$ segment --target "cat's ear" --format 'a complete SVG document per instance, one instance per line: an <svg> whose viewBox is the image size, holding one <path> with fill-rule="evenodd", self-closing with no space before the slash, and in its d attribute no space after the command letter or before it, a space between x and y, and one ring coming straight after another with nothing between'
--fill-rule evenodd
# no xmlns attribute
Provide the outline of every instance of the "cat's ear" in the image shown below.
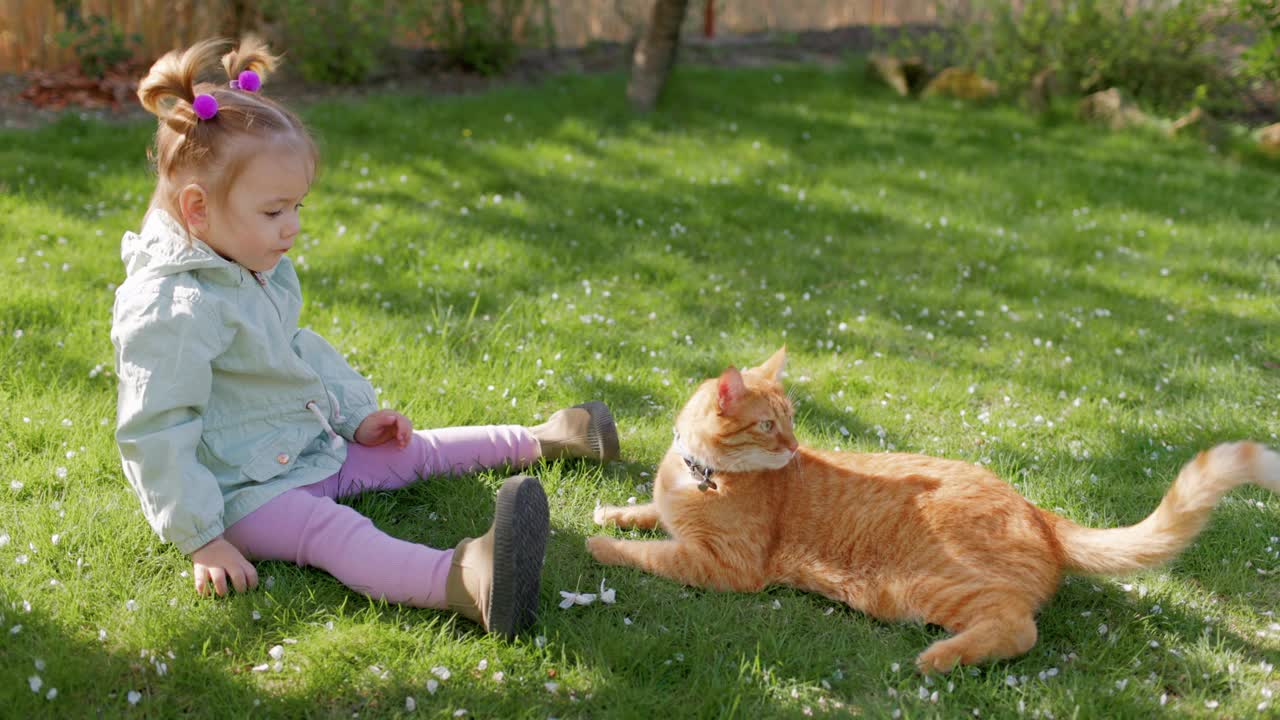
<svg viewBox="0 0 1280 720"><path fill-rule="evenodd" d="M786 365L786 346L784 345L759 367L753 369L754 372L765 377L771 378L776 381L780 381L782 373Z"/></svg>
<svg viewBox="0 0 1280 720"><path fill-rule="evenodd" d="M745 385L741 374L735 367L730 366L721 374L718 383L717 407L721 415L731 411L735 404L740 401L745 392Z"/></svg>

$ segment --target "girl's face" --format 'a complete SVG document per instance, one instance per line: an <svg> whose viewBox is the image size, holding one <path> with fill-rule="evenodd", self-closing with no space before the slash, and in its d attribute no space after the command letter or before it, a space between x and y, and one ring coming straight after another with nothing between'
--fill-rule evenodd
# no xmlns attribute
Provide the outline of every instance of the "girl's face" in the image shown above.
<svg viewBox="0 0 1280 720"><path fill-rule="evenodd" d="M261 272L273 269L284 254L290 250L300 229L299 212L310 185L312 168L307 158L289 143L261 144L261 150L253 153L227 193L225 201L209 203L209 197L205 195L206 211L203 223L191 222L200 238L221 255L251 270Z"/></svg>

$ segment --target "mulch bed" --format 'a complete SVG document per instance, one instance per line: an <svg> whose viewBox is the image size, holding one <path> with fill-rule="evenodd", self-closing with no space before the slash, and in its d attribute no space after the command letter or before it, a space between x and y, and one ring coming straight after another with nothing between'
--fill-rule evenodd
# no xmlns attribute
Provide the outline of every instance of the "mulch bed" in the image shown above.
<svg viewBox="0 0 1280 720"><path fill-rule="evenodd" d="M505 75L493 77L465 71L451 65L443 54L429 50L399 49L383 74L355 87L310 84L288 73L288 67L271 79L271 95L289 104L301 105L336 97L357 97L374 93L397 91L441 95L468 94L510 84L533 84L555 75L620 71L630 66L630 47L620 43L601 43L581 48L526 51ZM146 71L149 63L135 63L114 68L102 79L87 78L72 68L38 71L23 76L0 74L0 128L29 128L44 125L69 112L104 121L130 121L148 117L136 100L137 81ZM786 34L771 33L713 38L689 37L682 39L679 62L724 67L741 67L793 62L834 65L855 53L866 53L898 32L920 32L922 28L875 28L856 26L833 30Z"/></svg>

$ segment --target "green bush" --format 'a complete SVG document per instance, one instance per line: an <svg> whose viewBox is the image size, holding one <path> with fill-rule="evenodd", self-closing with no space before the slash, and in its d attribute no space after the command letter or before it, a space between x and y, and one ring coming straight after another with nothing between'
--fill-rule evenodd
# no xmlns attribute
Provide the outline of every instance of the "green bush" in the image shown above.
<svg viewBox="0 0 1280 720"><path fill-rule="evenodd" d="M1213 12L1215 0L1143 0L1028 0L1016 6L1003 0L975 0L959 11L953 6L942 9L945 33L911 41L911 50L934 62L970 66L998 83L1005 92L1016 95L1029 87L1038 72L1051 68L1064 91L1083 94L1116 87L1151 110L1177 114L1196 101L1198 88L1210 88L1209 99L1215 98L1214 90L1230 83L1227 73L1211 50L1221 24L1221 14Z"/></svg>
<svg viewBox="0 0 1280 720"><path fill-rule="evenodd" d="M141 44L141 37L137 33L127 34L108 18L100 15L83 16L78 2L70 0L58 0L56 7L65 19L65 29L58 32L55 37L62 47L72 49L76 56L81 72L90 77L103 77L109 68L130 59L134 53L132 48Z"/></svg>
<svg viewBox="0 0 1280 720"><path fill-rule="evenodd" d="M397 18L397 5L387 0L265 0L263 10L268 22L276 23L291 65L297 68L308 81L338 84L353 84L366 80L381 67L388 53Z"/></svg>
<svg viewBox="0 0 1280 720"><path fill-rule="evenodd" d="M499 74L509 68L519 54L519 39L517 35L517 22L528 10L531 0L430 0L420 6L420 20L429 33L432 41L447 53L458 64L485 74Z"/></svg>
<svg viewBox="0 0 1280 720"><path fill-rule="evenodd" d="M1253 43L1243 54L1243 76L1248 81L1261 81L1280 82L1280 5L1273 0L1239 0L1239 11L1241 19L1254 34Z"/></svg>

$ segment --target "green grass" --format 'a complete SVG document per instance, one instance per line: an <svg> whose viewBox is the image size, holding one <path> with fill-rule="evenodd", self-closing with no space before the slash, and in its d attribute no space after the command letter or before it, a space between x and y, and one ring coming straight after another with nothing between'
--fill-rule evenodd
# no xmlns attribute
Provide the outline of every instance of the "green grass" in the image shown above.
<svg viewBox="0 0 1280 720"><path fill-rule="evenodd" d="M1040 643L1025 657L928 681L914 674L911 661L941 630L879 622L815 596L779 587L754 595L698 591L634 571L598 567L584 550L593 505L645 498L676 412L698 379L760 361L786 342L801 441L826 448L910 450L987 463L1038 504L1090 525L1133 523L1153 509L1181 463L1215 442L1250 437L1276 444L1280 426L1280 181L1275 166L1145 134L1114 134L1064 121L1042 125L1013 110L903 101L863 84L858 71L792 67L730 71L680 68L661 113L639 118L626 110L620 75L568 78L466 98L389 97L311 106L303 114L321 139L326 163L305 209L304 240L293 252L309 302L303 314L419 426L535 421L560 406L599 397L618 417L626 463L540 467L554 518L540 622L528 636L505 645L442 613L369 603L318 571L262 562L263 589L227 599L200 599L191 591L187 559L154 538L122 476L111 434L115 402L109 324L121 233L139 226L152 187L143 156L151 125L108 126L69 119L42 130L0 133L0 534L0 711L5 716L397 717L411 695L421 716L529 717L793 717L830 712L870 717L1242 717L1275 714L1280 686L1280 499L1252 487L1229 495L1202 536L1171 566L1120 580L1070 579L1040 615ZM445 547L486 527L501 470L362 497L353 504L398 537ZM606 577L618 603L559 610L559 590L593 591ZM282 644L281 670L253 671ZM429 693L433 667L452 673Z"/></svg>

